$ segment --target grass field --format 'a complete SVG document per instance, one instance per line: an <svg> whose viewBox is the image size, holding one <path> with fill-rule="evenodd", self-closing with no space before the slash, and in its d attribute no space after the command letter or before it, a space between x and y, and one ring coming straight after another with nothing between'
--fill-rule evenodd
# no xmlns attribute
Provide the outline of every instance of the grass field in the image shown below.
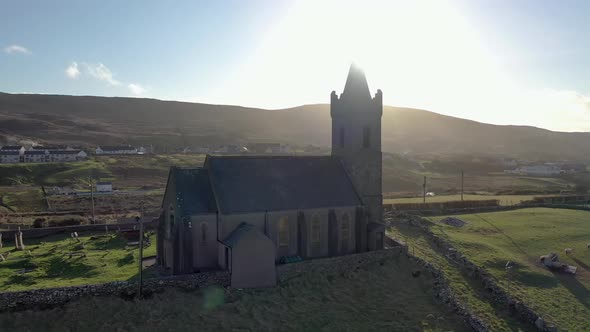
<svg viewBox="0 0 590 332"><path fill-rule="evenodd" d="M521 323L516 320L503 308L501 308L489 302L487 295L480 283L473 280L466 275L455 265L449 262L447 258L436 250L434 245L425 238L423 233L416 228L405 224L396 224L395 227L389 228L388 233L391 237L401 239L407 243L412 254L421 258L429 262L442 271L449 282L451 289L460 301L470 310L483 320L492 331L498 331L502 332L513 331L532 331L531 327Z"/></svg>
<svg viewBox="0 0 590 332"><path fill-rule="evenodd" d="M501 205L514 205L519 203L523 201L531 200L535 197L544 196L542 195L482 195L464 194L464 200L487 200L494 199L499 200ZM461 195L439 195L441 196L426 197L426 202L429 203L440 202L457 201L461 201ZM385 204L406 203L419 203L423 202L423 197L412 197L410 198L403 198L385 199L384 202Z"/></svg>
<svg viewBox="0 0 590 332"><path fill-rule="evenodd" d="M433 231L447 238L464 254L475 263L489 271L497 280L500 285L521 299L545 318L563 328L567 328L571 331L590 331L590 250L585 245L590 242L590 212L558 209L534 208L503 212L462 215L458 217L469 223L463 227L458 228L438 223L433 227ZM578 267L578 272L575 276L553 273L537 263L538 257L551 252L559 253L561 261ZM516 267L507 272L504 267L507 261L516 262ZM564 254L564 248L573 248L573 254L569 257ZM443 217L435 217L432 221L437 221Z"/></svg>
<svg viewBox="0 0 590 332"><path fill-rule="evenodd" d="M138 330L157 331L190 330L195 331L466 331L460 320L442 304L435 301L431 277L424 273L415 279L409 272L416 268L405 256L384 261L382 266L378 262L359 271L336 275L328 275L311 272L299 276L275 288L254 290L244 290L212 288L199 292L184 292L171 290L142 301L127 301L117 298L87 298L50 310L0 314L0 326L11 331L37 330L41 325L45 330L126 331Z"/></svg>
<svg viewBox="0 0 590 332"><path fill-rule="evenodd" d="M28 289L92 284L131 279L138 273L138 251L137 246L126 248L126 240L113 234L80 237L80 243L71 240L68 235L62 234L40 239L25 240L26 249L22 251L14 250L14 245L4 240L5 246L0 251L7 260L0 263L0 291L15 291ZM144 250L144 256L155 255L156 245L153 241L152 244ZM87 257L69 257L70 252L84 252ZM32 269L32 272L20 273L23 269ZM150 237L155 241L155 236Z"/></svg>

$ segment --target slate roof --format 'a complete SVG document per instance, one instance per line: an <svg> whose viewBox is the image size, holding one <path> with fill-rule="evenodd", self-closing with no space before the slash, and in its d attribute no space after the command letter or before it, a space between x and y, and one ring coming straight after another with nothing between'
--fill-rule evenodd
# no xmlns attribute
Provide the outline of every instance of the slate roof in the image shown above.
<svg viewBox="0 0 590 332"><path fill-rule="evenodd" d="M219 205L219 209L223 214L318 208L345 206L358 206L362 204L348 176L339 160L328 156L299 157L289 156L208 156L204 166L210 171L211 184Z"/></svg>
<svg viewBox="0 0 590 332"><path fill-rule="evenodd" d="M49 150L49 153L53 155L58 154L77 154L81 152L78 150Z"/></svg>
<svg viewBox="0 0 590 332"><path fill-rule="evenodd" d="M20 155L20 152L18 151L7 150L3 151L0 151L0 155Z"/></svg>
<svg viewBox="0 0 590 332"><path fill-rule="evenodd" d="M104 151L125 151L136 150L136 148L131 146L100 146L99 148Z"/></svg>
<svg viewBox="0 0 590 332"><path fill-rule="evenodd" d="M29 150L24 152L24 155L45 155L46 153L46 151L44 150Z"/></svg>
<svg viewBox="0 0 590 332"><path fill-rule="evenodd" d="M33 146L32 149L35 150L51 150L49 151L56 150L65 150L69 147L65 145L56 145L54 146Z"/></svg>
<svg viewBox="0 0 590 332"><path fill-rule="evenodd" d="M19 150L23 147L21 146L3 146L0 150L5 150L3 151L12 150Z"/></svg>
<svg viewBox="0 0 590 332"><path fill-rule="evenodd" d="M222 243L226 246L231 248L235 246L241 239L244 235L252 231L256 230L256 227L250 224L243 222L245 223L242 223L231 232Z"/></svg>
<svg viewBox="0 0 590 332"><path fill-rule="evenodd" d="M176 190L175 194L179 208L187 216L196 214L209 213L215 213L217 209L210 183L208 171L202 168L184 168L172 167L170 175L174 177Z"/></svg>

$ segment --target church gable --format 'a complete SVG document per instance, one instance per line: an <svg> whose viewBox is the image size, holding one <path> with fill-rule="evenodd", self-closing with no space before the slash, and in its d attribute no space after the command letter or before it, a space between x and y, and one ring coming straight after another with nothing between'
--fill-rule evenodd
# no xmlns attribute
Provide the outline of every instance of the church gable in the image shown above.
<svg viewBox="0 0 590 332"><path fill-rule="evenodd" d="M170 173L164 201L170 204L174 201L174 207L178 209L183 215L188 216L198 214L215 213L217 210L215 199L210 184L208 171L203 168L184 168L172 167Z"/></svg>
<svg viewBox="0 0 590 332"><path fill-rule="evenodd" d="M251 156L208 156L205 167L210 171L211 184L219 205L219 211L225 214L286 210L297 210L317 208L361 205L360 199L339 160L328 156L303 157Z"/></svg>

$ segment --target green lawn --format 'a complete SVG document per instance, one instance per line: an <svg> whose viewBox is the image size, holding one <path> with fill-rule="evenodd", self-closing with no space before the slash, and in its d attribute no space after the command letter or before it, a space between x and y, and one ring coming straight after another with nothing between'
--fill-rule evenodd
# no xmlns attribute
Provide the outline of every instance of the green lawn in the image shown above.
<svg viewBox="0 0 590 332"><path fill-rule="evenodd" d="M519 203L523 201L531 200L535 197L544 196L542 195L478 195L466 194L464 196L464 200L486 200L495 199L499 200L501 205L514 205ZM461 201L461 195L440 195L438 196L430 197L426 197L426 202L429 203L440 202L457 201ZM423 202L423 197L412 197L410 198L406 198L384 199L384 204L399 203L419 203Z"/></svg>
<svg viewBox="0 0 590 332"><path fill-rule="evenodd" d="M46 330L123 331L138 330L161 331L189 330L194 331L466 331L460 320L444 305L435 301L432 284L433 280L430 275L423 273L415 279L410 272L417 267L403 255L347 273L331 275L311 272L298 276L275 288L252 290L210 288L203 291L187 292L169 290L146 300L125 301L119 298L87 298L50 310L0 314L0 325L7 330L35 330L42 326Z"/></svg>
<svg viewBox="0 0 590 332"><path fill-rule="evenodd" d="M43 239L25 240L26 249L22 251L15 251L12 243L7 243L6 238L4 242L5 246L0 251L6 258L6 262L0 262L0 291L15 291L29 289L103 283L113 281L128 280L136 276L138 269L138 251L137 246L127 249L125 240L114 234L102 235L98 234L93 236L87 235L79 237L80 243L71 240L68 235L63 234L48 237ZM150 246L144 250L144 256L155 255L156 245L153 241ZM70 252L84 252L87 257L69 257ZM22 274L18 273L24 269L34 269L33 271ZM155 242L155 235L150 237Z"/></svg>
<svg viewBox="0 0 590 332"><path fill-rule="evenodd" d="M585 247L590 241L590 212L582 211L541 208L532 208L513 211L463 215L457 216L469 223L463 227L458 228L442 224L433 225L433 230L441 236L448 238L457 248L476 264L483 267L495 277L500 285L523 300L546 319L572 331L590 330L590 249ZM553 273L537 263L538 256L553 252L560 254L560 260L569 264L578 266L578 272L576 276ZM516 262L516 267L508 272L504 269L507 261ZM573 248L573 253L570 258L564 254L564 248ZM443 217L430 218L436 222Z"/></svg>

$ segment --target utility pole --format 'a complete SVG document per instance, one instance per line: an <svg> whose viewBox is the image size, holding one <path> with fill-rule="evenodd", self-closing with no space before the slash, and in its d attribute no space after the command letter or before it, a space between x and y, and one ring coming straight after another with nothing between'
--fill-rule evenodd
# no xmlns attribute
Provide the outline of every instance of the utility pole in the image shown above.
<svg viewBox="0 0 590 332"><path fill-rule="evenodd" d="M465 200L464 199L464 172L462 169L461 174L461 201Z"/></svg>
<svg viewBox="0 0 590 332"><path fill-rule="evenodd" d="M95 206L94 202L93 187L93 183L91 178L89 182L91 193L91 199L92 217L92 224L95 224Z"/></svg>
<svg viewBox="0 0 590 332"><path fill-rule="evenodd" d="M423 203L426 203L426 176L424 176L423 189Z"/></svg>
<svg viewBox="0 0 590 332"><path fill-rule="evenodd" d="M142 277L143 267L143 237L144 239L143 222L144 217L143 202L141 205L139 232L139 294L140 298L142 297L143 275Z"/></svg>

